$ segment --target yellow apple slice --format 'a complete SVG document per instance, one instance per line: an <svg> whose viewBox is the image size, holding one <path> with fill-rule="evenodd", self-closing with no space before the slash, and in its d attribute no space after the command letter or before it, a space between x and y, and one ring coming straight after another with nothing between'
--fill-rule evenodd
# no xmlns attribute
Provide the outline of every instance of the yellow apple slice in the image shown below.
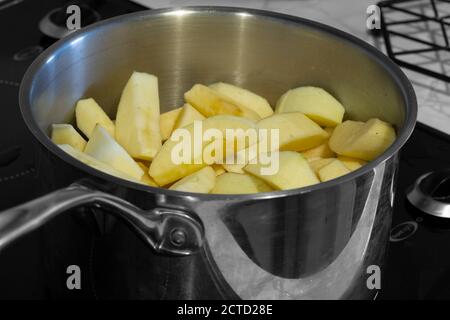
<svg viewBox="0 0 450 320"><path fill-rule="evenodd" d="M82 136L76 131L72 125L68 124L53 124L52 129L51 140L56 144L64 145L65 144L70 145L74 148L80 151L84 150L86 142Z"/></svg>
<svg viewBox="0 0 450 320"><path fill-rule="evenodd" d="M216 178L216 182L214 187L210 193L217 194L247 194L274 191L271 187L262 180L254 176L246 174L230 173L224 173Z"/></svg>
<svg viewBox="0 0 450 320"><path fill-rule="evenodd" d="M364 122L358 121L348 120L343 122L343 123L336 127L329 139L329 145L332 150L344 149L347 144L355 138L364 127Z"/></svg>
<svg viewBox="0 0 450 320"><path fill-rule="evenodd" d="M319 183L318 178L310 167L306 159L305 160L299 152L286 151L278 153L279 157L278 170L271 174L267 174L263 169L266 167L260 163L254 164L251 163L244 167L244 171L257 177L264 181L275 189L283 190L299 188Z"/></svg>
<svg viewBox="0 0 450 320"><path fill-rule="evenodd" d="M113 168L130 176L137 180L141 180L144 172L134 160L119 143L117 143L111 135L101 126L97 125L92 134L91 137L86 145L84 152L100 161L105 163Z"/></svg>
<svg viewBox="0 0 450 320"><path fill-rule="evenodd" d="M353 171L358 169L368 163L366 161L354 158L342 156L338 156L337 159L341 161L350 171Z"/></svg>
<svg viewBox="0 0 450 320"><path fill-rule="evenodd" d="M213 168L208 166L201 169L185 177L172 185L169 189L187 192L200 193L209 193L213 188L215 184L216 178L216 174Z"/></svg>
<svg viewBox="0 0 450 320"><path fill-rule="evenodd" d="M316 147L307 150L302 152L303 156L307 159L316 158L330 158L335 157L335 153L331 150L328 144L328 141L325 142Z"/></svg>
<svg viewBox="0 0 450 320"><path fill-rule="evenodd" d="M130 180L134 182L138 182L137 180L130 176L122 172L117 170L105 163L100 161L95 158L91 157L91 156L80 151L67 144L58 145L60 148L73 157L87 165L88 165L95 169L103 172L123 179Z"/></svg>
<svg viewBox="0 0 450 320"><path fill-rule="evenodd" d="M303 151L302 154L307 160L315 158L332 158L336 156L336 155L330 148L328 143L329 139L329 138L334 130L335 129L330 127L326 127L322 129L327 133L328 136L326 140L321 144L313 148Z"/></svg>
<svg viewBox="0 0 450 320"><path fill-rule="evenodd" d="M167 140L170 136L174 129L175 123L178 117L181 112L182 108L181 107L161 114L160 117L160 126L161 136L163 141Z"/></svg>
<svg viewBox="0 0 450 320"><path fill-rule="evenodd" d="M115 126L112 121L104 111L97 103L92 97L88 99L83 99L78 101L75 109L76 125L86 137L90 138L93 131L98 123L103 127L113 136L115 135Z"/></svg>
<svg viewBox="0 0 450 320"><path fill-rule="evenodd" d="M232 115L247 118L256 121L260 119L259 115L255 112L242 106L236 104L225 96L204 85L197 84L184 94L185 100L205 116L209 117L217 115Z"/></svg>
<svg viewBox="0 0 450 320"><path fill-rule="evenodd" d="M242 150L238 151L236 155L233 160L236 160L232 163L223 163L222 165L227 172L234 173L244 174L245 173L243 169L248 163L251 160L257 157L258 151L258 145L252 145ZM265 151L267 150L266 148Z"/></svg>
<svg viewBox="0 0 450 320"><path fill-rule="evenodd" d="M222 165L220 164L214 164L210 166L214 169L214 170L216 174L216 176L219 176L225 173L226 171Z"/></svg>
<svg viewBox="0 0 450 320"><path fill-rule="evenodd" d="M247 119L239 117L227 115L219 115L204 120L200 122L202 126L200 133L195 133L195 122L183 128L179 128L173 132L171 137L166 141L150 165L149 174L158 184L162 186L170 184L202 168L207 165L203 160L203 150L209 145L215 143L214 139L209 141L204 140L203 133L209 129L216 129L222 136L226 136L226 129L241 129L244 133L249 129L256 129L255 123ZM238 145L242 149L248 146L244 143L237 144L236 141L247 140L244 135L236 135L233 145ZM184 154L184 150L190 153L189 159L179 159Z"/></svg>
<svg viewBox="0 0 450 320"><path fill-rule="evenodd" d="M269 103L268 103L266 99L248 90L227 83L219 82L211 85L209 87L219 93L226 97L232 101L237 105L243 106L257 113L261 118L265 118L273 114L273 110Z"/></svg>
<svg viewBox="0 0 450 320"><path fill-rule="evenodd" d="M247 164L248 163L240 164L224 164L226 163L222 164L223 167L227 172L232 173L242 174L245 173L243 169Z"/></svg>
<svg viewBox="0 0 450 320"><path fill-rule="evenodd" d="M139 166L144 172L143 176L142 176L140 181L144 184L155 187L158 187L158 184L149 176L148 172L149 168L143 162L137 161L137 163Z"/></svg>
<svg viewBox="0 0 450 320"><path fill-rule="evenodd" d="M280 113L285 112L301 112L303 113L318 124L324 126L334 127L340 123L341 123L345 112L345 109L340 102L327 92L321 88L307 86L293 89L288 91L280 97L276 107L276 112Z"/></svg>
<svg viewBox="0 0 450 320"><path fill-rule="evenodd" d="M366 122L366 123L348 120L336 127L329 141L329 145L332 150L338 154L341 155L369 161L374 159L384 152L394 141L396 137L394 128L390 124L375 118Z"/></svg>
<svg viewBox="0 0 450 320"><path fill-rule="evenodd" d="M275 114L258 122L257 126L259 130L264 129L268 132L272 129L279 129L279 150L284 151L303 151L317 146L326 141L328 134L320 126L300 112L291 112L287 113ZM274 150L273 143L270 142L269 150Z"/></svg>
<svg viewBox="0 0 450 320"><path fill-rule="evenodd" d="M330 138L334 130L334 127L325 127L324 129L323 127L324 131L326 131L328 134Z"/></svg>
<svg viewBox="0 0 450 320"><path fill-rule="evenodd" d="M322 168L330 163L336 159L337 158L310 158L312 159L307 159L310 166L317 175L318 173L318 171Z"/></svg>
<svg viewBox="0 0 450 320"><path fill-rule="evenodd" d="M184 127L192 123L197 120L200 121L205 119L205 117L193 107L190 104L186 103L182 108L182 109L175 123L174 127L174 131L175 129Z"/></svg>
<svg viewBox="0 0 450 320"><path fill-rule="evenodd" d="M350 171L342 162L337 159L335 159L329 163L318 170L318 175L321 181L324 182L337 178L346 174L350 173Z"/></svg>
<svg viewBox="0 0 450 320"><path fill-rule="evenodd" d="M162 145L162 147L153 160L149 168L149 175L161 186L166 186L205 167L207 165L203 162L202 145L198 148L193 144L194 134L194 123L186 127L178 129L173 132L171 137ZM173 139L179 130L186 130L188 138L187 140L183 139L177 140ZM187 150L189 154L185 155L183 150ZM187 161L182 157L188 157Z"/></svg>
<svg viewBox="0 0 450 320"><path fill-rule="evenodd" d="M158 86L158 80L156 76L144 73L134 72L128 81L122 93L119 104L116 119L116 139L127 151L133 158L145 160L152 160L160 148L162 142L160 128L160 112Z"/></svg>

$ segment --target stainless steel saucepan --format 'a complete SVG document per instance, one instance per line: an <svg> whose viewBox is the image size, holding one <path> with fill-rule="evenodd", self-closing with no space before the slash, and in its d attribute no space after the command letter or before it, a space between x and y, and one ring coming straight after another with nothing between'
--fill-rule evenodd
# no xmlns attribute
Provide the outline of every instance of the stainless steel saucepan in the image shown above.
<svg viewBox="0 0 450 320"><path fill-rule="evenodd" d="M82 206L95 209L107 220L110 213L123 220L150 245L154 263L164 276L157 280L166 285L164 298L207 298L208 294L196 295L206 278L211 279L222 298L235 297L246 299L367 298L376 293L365 285L369 266L382 266L390 226L399 151L410 135L415 125L417 109L415 95L411 85L400 69L376 49L349 34L321 24L292 16L256 10L219 7L187 7L135 13L107 20L81 30L58 42L43 53L27 71L20 88L20 105L24 120L41 145L39 170L44 177L43 183L52 193L31 202L0 213L0 248L71 208ZM184 93L195 83L229 82L249 89L267 98L274 105L278 97L288 89L304 85L323 86L346 106L346 118L361 120L377 117L396 125L398 136L392 146L379 157L362 168L332 181L298 189L248 195L224 195L192 194L144 186L105 174L87 166L64 153L48 137L50 124L73 121L75 103L79 98L93 97L114 117L121 90L133 70L152 73L159 77L162 112L181 105ZM127 280L129 287L137 286L143 296L159 283L146 283L145 268L137 268L145 253L140 246L116 248L129 260L120 267L133 269L134 275ZM108 239L128 238L112 231Z"/></svg>

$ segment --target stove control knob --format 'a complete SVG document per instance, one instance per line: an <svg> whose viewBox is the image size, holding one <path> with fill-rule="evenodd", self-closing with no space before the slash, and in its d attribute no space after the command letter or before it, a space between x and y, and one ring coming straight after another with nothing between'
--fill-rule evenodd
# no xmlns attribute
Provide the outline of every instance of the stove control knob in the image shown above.
<svg viewBox="0 0 450 320"><path fill-rule="evenodd" d="M444 169L440 170L434 171L425 174L419 177L407 193L407 198L411 204L420 210L433 216L441 218L450 218L450 169Z"/></svg>
<svg viewBox="0 0 450 320"><path fill-rule="evenodd" d="M60 8L57 8L51 11L44 16L39 23L39 28L42 33L51 38L60 39L66 36L72 32L74 32L67 27L67 21L71 14L72 13L67 13L67 8L71 5L77 5L80 9L80 15L81 27L91 24L100 20L100 15L93 9L87 5L82 3L72 2L73 3L64 6Z"/></svg>
<svg viewBox="0 0 450 320"><path fill-rule="evenodd" d="M0 10L6 9L13 6L18 4L24 1L22 0L0 0Z"/></svg>

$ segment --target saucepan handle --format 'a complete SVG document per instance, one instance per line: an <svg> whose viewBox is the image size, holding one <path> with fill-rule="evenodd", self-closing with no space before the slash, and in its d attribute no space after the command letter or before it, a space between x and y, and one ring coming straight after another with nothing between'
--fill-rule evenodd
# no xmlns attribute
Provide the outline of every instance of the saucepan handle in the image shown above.
<svg viewBox="0 0 450 320"><path fill-rule="evenodd" d="M53 192L39 198L0 213L0 251L10 243L33 230L38 228L56 216L63 213L72 208L89 205L104 208L105 213L112 214L128 223L133 230L137 232L150 247L160 253L182 256L191 254L197 251L203 244L204 230L201 222L185 211L168 208L156 208L149 210L143 210L124 200L113 195L78 184L67 187Z"/></svg>

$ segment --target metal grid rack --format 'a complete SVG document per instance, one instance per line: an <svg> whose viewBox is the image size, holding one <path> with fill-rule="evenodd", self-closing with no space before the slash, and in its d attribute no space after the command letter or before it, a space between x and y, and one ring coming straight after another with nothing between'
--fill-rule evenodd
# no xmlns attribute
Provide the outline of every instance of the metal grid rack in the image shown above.
<svg viewBox="0 0 450 320"><path fill-rule="evenodd" d="M448 36L450 24L450 0L390 0L378 2L381 11L381 33L384 39L387 55L399 65L444 81L450 82L450 48Z"/></svg>

